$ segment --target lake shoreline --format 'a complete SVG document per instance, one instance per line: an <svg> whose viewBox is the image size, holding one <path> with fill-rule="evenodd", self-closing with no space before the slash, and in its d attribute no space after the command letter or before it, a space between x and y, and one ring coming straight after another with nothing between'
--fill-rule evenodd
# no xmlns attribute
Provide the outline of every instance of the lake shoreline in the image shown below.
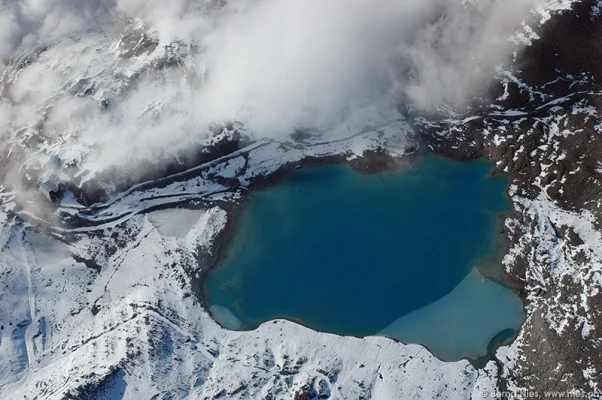
<svg viewBox="0 0 602 400"><path fill-rule="evenodd" d="M344 155L339 155L323 157L307 157L297 162L286 164L271 174L253 179L244 192L240 199L233 202L220 202L219 206L225 210L227 215L227 222L215 239L210 254L206 254L201 265L205 265L196 281L200 284L194 285L193 290L205 310L218 325L225 329L215 318L209 310L211 305L207 300L205 284L207 275L223 262L237 225L242 207L248 200L250 193L278 185L292 172L301 168L313 168L336 165L346 165L358 173L367 175L396 172L411 168L418 164L426 155L431 154L455 162L461 163L475 160L480 157L450 157L422 148L399 157L392 156L385 151L368 151L362 156L350 160ZM525 292L520 290L521 284L513 279L501 265L496 273L492 273L491 268L482 268L483 262L478 262L474 267L485 278L511 290L520 298L523 310L525 313ZM495 245L497 249L491 258L487 257L486 264L495 263L500 264L502 259L510 249L510 243L505 232L504 221L515 213L514 208L510 211L496 214ZM488 346L488 352L486 356L479 357L472 359L467 357L463 358L467 360L476 367L481 367L494 358L496 348L514 340L518 334L518 330L509 341L508 337L503 343L494 338ZM288 317L279 317L260 324L267 324L277 319L287 320L301 325L309 329L320 332L302 320ZM372 337L377 335L356 336L327 332L342 337L348 336L360 338ZM503 192L511 207L512 202L507 189ZM488 176L493 177L503 175L496 172L494 167ZM409 344L393 337L383 336L400 343ZM424 347L428 350L427 346L419 344Z"/></svg>

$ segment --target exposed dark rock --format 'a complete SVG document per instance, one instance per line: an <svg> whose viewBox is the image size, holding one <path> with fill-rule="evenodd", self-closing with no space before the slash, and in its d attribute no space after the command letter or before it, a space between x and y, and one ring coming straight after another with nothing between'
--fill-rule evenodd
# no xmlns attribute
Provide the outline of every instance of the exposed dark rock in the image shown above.
<svg viewBox="0 0 602 400"><path fill-rule="evenodd" d="M481 118L454 125L447 123L424 124L419 129L426 144L436 153L461 160L485 156L496 165L496 172L506 174L519 196L533 200L542 194L567 210L592 212L600 228L602 185L596 170L602 157L602 139L599 131L601 104L597 91L602 77L602 25L589 14L594 1L583 1L573 11L553 18L540 35L541 39L526 49L516 63L514 73L527 88L542 94L544 98L530 98L522 87L510 82L507 97L484 107L477 113ZM552 329L546 316L548 312L546 299L556 298L568 308L579 310L580 294L585 289L567 278L549 287L535 289L531 294L538 298L538 307L524 329L522 352L512 377L514 384L536 391L577 389L587 392L592 384L602 383L599 371L590 381L584 377L584 369L588 367L602 371L602 358L592 338L600 337L602 332L594 326L588 336L582 332L582 320L578 315L561 331ZM528 269L550 261L546 254L539 255L518 254L512 264L510 277L524 297L529 283ZM509 244L516 245L526 237L525 249L536 249L540 246L530 234L538 222L516 210L508 217L517 223L505 233ZM566 241L568 247L578 247L584 242L572 228L545 221L559 241ZM586 270L591 267L584 252L567 250L566 256L575 267ZM519 113L503 113L509 109L517 109ZM503 379L502 389L509 384ZM497 115L491 110L502 110ZM543 277L552 284L551 278Z"/></svg>

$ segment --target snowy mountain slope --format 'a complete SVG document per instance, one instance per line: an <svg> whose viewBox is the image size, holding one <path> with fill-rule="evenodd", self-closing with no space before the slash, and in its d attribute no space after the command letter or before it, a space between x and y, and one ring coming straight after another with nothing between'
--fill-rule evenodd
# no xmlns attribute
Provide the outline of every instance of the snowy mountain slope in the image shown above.
<svg viewBox="0 0 602 400"><path fill-rule="evenodd" d="M2 361L2 396L53 398L89 393L110 398L122 391L130 398L159 398L168 393L178 397L209 398L224 393L230 398L255 398L269 395L286 396L304 392L330 393L334 398L355 398L396 394L402 384L407 396L467 396L486 377L467 362L442 363L420 346L404 345L382 338L357 339L321 334L285 321L267 323L254 332L230 332L218 327L191 294L190 281L183 269L196 263L195 251L211 249L211 239L225 224L225 212L217 206L206 211L183 238L163 236L143 214L130 218L118 231L107 229L96 237L82 235L66 245L35 233L21 223L6 223L2 229L11 233L2 255L4 288L13 288L3 298ZM120 248L115 248L115 232L120 238Z"/></svg>

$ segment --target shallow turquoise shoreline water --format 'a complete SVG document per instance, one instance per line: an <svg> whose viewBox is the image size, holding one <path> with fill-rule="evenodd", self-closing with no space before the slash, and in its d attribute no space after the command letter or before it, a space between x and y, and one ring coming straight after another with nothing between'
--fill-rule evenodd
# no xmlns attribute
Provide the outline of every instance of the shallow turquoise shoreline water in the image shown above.
<svg viewBox="0 0 602 400"><path fill-rule="evenodd" d="M284 318L295 320L321 331L358 336L382 334L407 342L424 344L442 359L452 360L485 355L488 342L502 330L519 328L523 318L521 301L512 291L481 277L473 268L495 250L496 214L508 210L509 206L504 194L508 183L502 178L488 176L492 166L483 160L460 163L433 156L428 156L409 171L362 176L343 164L295 171L277 186L253 193L244 205L222 264L207 274L204 290L214 316L223 326L233 329L252 329L271 319Z"/></svg>

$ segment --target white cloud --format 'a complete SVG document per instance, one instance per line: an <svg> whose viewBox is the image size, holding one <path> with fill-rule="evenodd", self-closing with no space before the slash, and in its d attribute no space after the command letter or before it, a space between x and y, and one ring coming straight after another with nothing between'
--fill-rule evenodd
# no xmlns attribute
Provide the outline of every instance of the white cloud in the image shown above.
<svg viewBox="0 0 602 400"><path fill-rule="evenodd" d="M0 128L13 133L36 122L32 114L44 114L47 141L59 143L64 153L81 155L85 148L90 149L86 167L97 168L131 159L132 152L143 158L174 143L192 143L211 121L229 119L241 120L256 136L288 135L295 127L358 129L384 118L397 118L397 108L409 102L428 112L441 103L461 106L489 82L492 67L509 59L515 46L509 39L539 0L327 0L113 0L9 0L0 4L0 56L6 61L24 54L38 54L28 66L4 68L4 102L12 102L11 107L24 109L9 121L0 121ZM161 42L152 55L124 60L116 55L114 45L133 19L144 21L144 30ZM165 45L176 42L195 52L176 68L149 71L146 65L163 57ZM80 79L88 79L96 90L93 97L75 97L69 88ZM108 111L99 106L100 99L112 100Z"/></svg>

